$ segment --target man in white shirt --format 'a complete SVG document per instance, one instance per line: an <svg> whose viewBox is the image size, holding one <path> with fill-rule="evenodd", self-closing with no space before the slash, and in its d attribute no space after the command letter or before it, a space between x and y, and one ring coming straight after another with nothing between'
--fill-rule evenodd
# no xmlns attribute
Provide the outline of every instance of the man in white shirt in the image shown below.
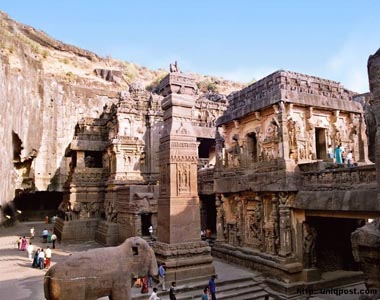
<svg viewBox="0 0 380 300"><path fill-rule="evenodd" d="M47 243L48 231L46 228L42 231L43 241L45 243Z"/></svg>
<svg viewBox="0 0 380 300"><path fill-rule="evenodd" d="M153 288L153 291L149 298L149 300L160 300L160 299L157 295L157 288Z"/></svg>
<svg viewBox="0 0 380 300"><path fill-rule="evenodd" d="M30 242L27 248L28 257L30 261L33 261L33 257L34 247L31 242Z"/></svg>
<svg viewBox="0 0 380 300"><path fill-rule="evenodd" d="M48 245L47 248L45 251L45 262L46 268L49 268L50 267L51 259L52 252L50 248L49 247Z"/></svg>
<svg viewBox="0 0 380 300"><path fill-rule="evenodd" d="M40 269L44 269L45 265L45 254L43 249L42 248L38 256Z"/></svg>
<svg viewBox="0 0 380 300"><path fill-rule="evenodd" d="M346 157L348 167L352 167L353 165L353 157L352 150L350 150Z"/></svg>

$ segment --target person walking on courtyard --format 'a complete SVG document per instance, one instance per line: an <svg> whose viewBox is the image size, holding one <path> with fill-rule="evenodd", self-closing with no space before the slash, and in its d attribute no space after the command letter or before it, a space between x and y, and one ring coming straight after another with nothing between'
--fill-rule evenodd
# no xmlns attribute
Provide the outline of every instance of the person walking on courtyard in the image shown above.
<svg viewBox="0 0 380 300"><path fill-rule="evenodd" d="M170 300L174 300L178 299L176 297L177 292L175 288L176 288L176 282L172 282L172 284L170 288L169 294L169 298Z"/></svg>
<svg viewBox="0 0 380 300"><path fill-rule="evenodd" d="M153 288L153 291L148 300L160 300L160 299L157 295L157 288Z"/></svg>
<svg viewBox="0 0 380 300"><path fill-rule="evenodd" d="M209 300L209 291L208 287L205 287L203 291L202 297L201 300Z"/></svg>
<svg viewBox="0 0 380 300"><path fill-rule="evenodd" d="M23 238L21 240L21 244L20 249L21 251L25 251L27 248L27 240L25 236L23 236Z"/></svg>
<svg viewBox="0 0 380 300"><path fill-rule="evenodd" d="M50 248L49 247L48 245L47 248L45 251L45 267L48 268L50 267L51 261L52 252Z"/></svg>
<svg viewBox="0 0 380 300"><path fill-rule="evenodd" d="M159 282L158 286L162 285L162 291L166 291L165 281L166 273L165 267L165 263L162 263L159 268L158 272L159 278Z"/></svg>
<svg viewBox="0 0 380 300"><path fill-rule="evenodd" d="M43 243L47 243L48 234L48 230L45 228L42 233L43 239Z"/></svg>
<svg viewBox="0 0 380 300"><path fill-rule="evenodd" d="M144 294L149 292L148 280L147 277L143 277L142 280L141 289L141 293Z"/></svg>
<svg viewBox="0 0 380 300"><path fill-rule="evenodd" d="M211 294L211 298L212 300L216 300L216 282L215 284L216 275L212 275L211 279L209 281L209 289Z"/></svg>
<svg viewBox="0 0 380 300"><path fill-rule="evenodd" d="M32 226L30 230L30 239L34 239L35 232L35 228Z"/></svg>
<svg viewBox="0 0 380 300"><path fill-rule="evenodd" d="M17 244L17 249L20 250L21 243L22 239L22 237L19 237L16 242Z"/></svg>
<svg viewBox="0 0 380 300"><path fill-rule="evenodd" d="M342 157L342 153L343 151L340 143L339 145L335 150L335 155L336 163L341 164L343 163Z"/></svg>
<svg viewBox="0 0 380 300"><path fill-rule="evenodd" d="M38 248L35 253L34 256L33 262L32 265L33 268L37 268L39 265L39 258L40 248Z"/></svg>
<svg viewBox="0 0 380 300"><path fill-rule="evenodd" d="M57 239L57 235L56 237L55 233L52 233L51 238L52 245L52 249L55 249L55 243Z"/></svg>
<svg viewBox="0 0 380 300"><path fill-rule="evenodd" d="M31 242L30 242L27 248L28 257L31 262L33 261L33 257L34 247Z"/></svg>
<svg viewBox="0 0 380 300"><path fill-rule="evenodd" d="M41 270L45 268L45 254L43 249L41 249L38 255L38 263Z"/></svg>

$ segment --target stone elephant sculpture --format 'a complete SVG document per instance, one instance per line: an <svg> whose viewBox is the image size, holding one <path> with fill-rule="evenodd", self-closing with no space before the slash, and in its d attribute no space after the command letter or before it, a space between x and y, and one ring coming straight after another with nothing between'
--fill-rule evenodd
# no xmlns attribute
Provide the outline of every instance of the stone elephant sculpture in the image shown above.
<svg viewBox="0 0 380 300"><path fill-rule="evenodd" d="M139 237L130 237L119 246L87 250L89 251L75 253L63 261L51 267L45 275L44 282L44 286L45 298L49 300L84 300L97 299L101 297L108 296L112 300L131 300L131 287L133 278L142 277L149 275L154 277L158 272L157 264L154 252L147 242Z"/></svg>

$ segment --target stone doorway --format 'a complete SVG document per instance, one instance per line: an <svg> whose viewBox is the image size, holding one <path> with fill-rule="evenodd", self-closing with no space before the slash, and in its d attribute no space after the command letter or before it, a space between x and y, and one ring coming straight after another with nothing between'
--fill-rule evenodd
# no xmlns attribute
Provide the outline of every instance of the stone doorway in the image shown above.
<svg viewBox="0 0 380 300"><path fill-rule="evenodd" d="M200 195L200 197L202 202L201 209L201 230L205 230L209 229L213 235L214 234L216 233L216 212L215 199L215 195Z"/></svg>
<svg viewBox="0 0 380 300"><path fill-rule="evenodd" d="M142 214L141 215L141 228L142 236L150 236L149 228L152 224L152 214L150 213L144 213Z"/></svg>
<svg viewBox="0 0 380 300"><path fill-rule="evenodd" d="M214 139L202 138L198 138L197 141L199 142L198 151L199 163L200 167L211 167L215 165L215 141Z"/></svg>
<svg viewBox="0 0 380 300"><path fill-rule="evenodd" d="M323 160L327 159L327 153L326 134L326 129L324 128L315 128L315 133L316 149L316 153L317 159L323 159Z"/></svg>
<svg viewBox="0 0 380 300"><path fill-rule="evenodd" d="M352 271L359 271L358 265L354 260L352 253L351 240L351 233L363 225L364 220L360 219L339 218L321 217L306 217L306 223L315 228L317 234L315 246L316 258L316 267L323 272L327 272L339 270Z"/></svg>
<svg viewBox="0 0 380 300"><path fill-rule="evenodd" d="M252 132L247 135L247 149L249 158L251 158L253 162L257 162L258 160L257 144L257 140L256 133Z"/></svg>
<svg viewBox="0 0 380 300"><path fill-rule="evenodd" d="M58 205L62 202L63 196L63 192L37 192L33 193L23 193L15 197L14 201L14 205L15 209L21 211L21 215L18 216L19 220L24 221L34 221L45 220L46 215L50 218L58 214Z"/></svg>

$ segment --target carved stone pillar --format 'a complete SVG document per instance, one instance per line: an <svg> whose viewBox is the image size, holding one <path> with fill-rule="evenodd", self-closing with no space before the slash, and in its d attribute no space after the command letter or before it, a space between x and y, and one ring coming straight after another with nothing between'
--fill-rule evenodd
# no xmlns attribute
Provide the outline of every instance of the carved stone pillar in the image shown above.
<svg viewBox="0 0 380 300"><path fill-rule="evenodd" d="M224 212L223 203L221 199L221 195L217 195L215 205L216 205L217 217L216 227L217 233L217 241L220 242L224 242L225 240L224 229L225 231L225 216Z"/></svg>
<svg viewBox="0 0 380 300"><path fill-rule="evenodd" d="M159 89L164 97L161 103L164 114L164 127L161 134L159 150L160 174L160 193L158 203L158 212L157 241L153 246L158 263L166 263L166 281L186 282L201 278L206 279L216 272L212 263L211 249L207 242L201 241L200 232L200 211L197 184L198 145L192 123L192 108L195 104L195 78L182 73L172 72L161 81Z"/></svg>
<svg viewBox="0 0 380 300"><path fill-rule="evenodd" d="M279 224L280 230L280 244L279 255L284 257L289 256L292 252L292 240L291 223L291 219L290 208L286 206L286 202L288 198L288 194L286 193L280 193L279 196L279 210L280 226Z"/></svg>

